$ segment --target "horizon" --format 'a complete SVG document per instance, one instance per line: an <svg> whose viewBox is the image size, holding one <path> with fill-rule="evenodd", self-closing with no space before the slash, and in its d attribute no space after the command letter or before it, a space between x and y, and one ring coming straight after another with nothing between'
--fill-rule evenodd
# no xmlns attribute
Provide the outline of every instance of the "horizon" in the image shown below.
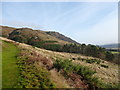
<svg viewBox="0 0 120 90"><path fill-rule="evenodd" d="M3 21L1 25L5 26L16 27L25 27L39 30L48 31L53 31L58 32L80 43L90 44L99 45L110 44L114 43L118 43L118 13L117 8L118 10L117 2L36 2L2 2L2 21Z"/></svg>

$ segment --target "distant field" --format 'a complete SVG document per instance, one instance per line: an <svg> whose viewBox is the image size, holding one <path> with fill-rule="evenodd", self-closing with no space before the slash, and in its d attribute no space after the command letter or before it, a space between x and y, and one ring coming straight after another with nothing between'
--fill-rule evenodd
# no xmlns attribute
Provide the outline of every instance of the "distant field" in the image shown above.
<svg viewBox="0 0 120 90"><path fill-rule="evenodd" d="M6 42L3 41L2 44L2 88L11 88L16 84L17 80L18 76L17 78L18 74L18 71L16 63L17 58L16 60L16 55L17 55L19 51L17 47L14 45L10 43Z"/></svg>
<svg viewBox="0 0 120 90"><path fill-rule="evenodd" d="M119 54L120 52L118 52L110 51L114 54Z"/></svg>

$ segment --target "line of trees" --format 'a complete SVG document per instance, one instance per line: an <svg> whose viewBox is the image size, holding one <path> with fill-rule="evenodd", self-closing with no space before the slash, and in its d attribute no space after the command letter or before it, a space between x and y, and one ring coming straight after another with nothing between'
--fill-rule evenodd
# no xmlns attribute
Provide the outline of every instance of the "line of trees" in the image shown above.
<svg viewBox="0 0 120 90"><path fill-rule="evenodd" d="M89 56L91 56L103 59L108 60L113 60L114 56L111 52L107 51L106 50L106 49L101 47L89 44L90 45L80 44L82 45L72 44L67 44L63 46L62 46L60 50L60 51L64 52L77 53L83 54Z"/></svg>

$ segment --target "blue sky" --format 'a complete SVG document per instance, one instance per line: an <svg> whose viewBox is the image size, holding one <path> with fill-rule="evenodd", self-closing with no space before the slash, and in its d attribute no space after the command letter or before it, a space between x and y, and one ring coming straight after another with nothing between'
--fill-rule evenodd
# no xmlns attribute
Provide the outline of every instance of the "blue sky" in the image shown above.
<svg viewBox="0 0 120 90"><path fill-rule="evenodd" d="M15 27L29 27L34 29L50 31L56 31L61 33L79 42L79 43L94 44L98 44L96 45L102 44L117 43L118 41L118 3L116 2L3 2L2 5L2 24L0 25L5 25Z"/></svg>

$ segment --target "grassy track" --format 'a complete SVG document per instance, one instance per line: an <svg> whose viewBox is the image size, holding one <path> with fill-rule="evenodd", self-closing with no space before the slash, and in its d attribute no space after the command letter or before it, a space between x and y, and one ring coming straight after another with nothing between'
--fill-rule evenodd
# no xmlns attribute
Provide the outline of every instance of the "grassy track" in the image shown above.
<svg viewBox="0 0 120 90"><path fill-rule="evenodd" d="M0 39L0 90L2 87L2 48L1 43L2 41Z"/></svg>
<svg viewBox="0 0 120 90"><path fill-rule="evenodd" d="M3 40L2 44L3 42L2 47L2 88L11 88L16 84L18 75L19 74L18 71L17 64L16 66L17 58L16 57L19 52L19 50L16 46L11 43L5 42Z"/></svg>

